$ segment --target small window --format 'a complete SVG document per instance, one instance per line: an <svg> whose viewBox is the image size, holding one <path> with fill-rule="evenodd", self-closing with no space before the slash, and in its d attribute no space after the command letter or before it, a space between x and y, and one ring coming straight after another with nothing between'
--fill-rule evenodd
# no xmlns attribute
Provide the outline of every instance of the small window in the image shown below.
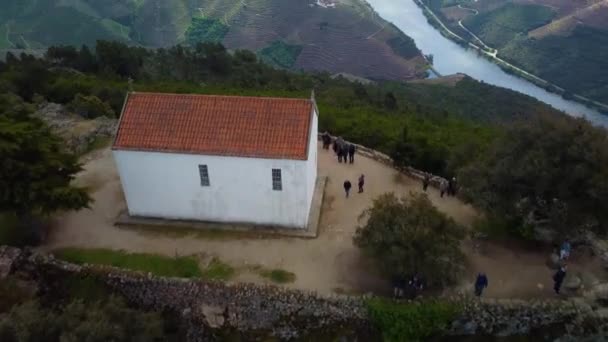
<svg viewBox="0 0 608 342"><path fill-rule="evenodd" d="M281 169L272 169L272 182L273 190L278 191L282 191L282 184Z"/></svg>
<svg viewBox="0 0 608 342"><path fill-rule="evenodd" d="M210 186L210 182L209 178L208 169L207 165L199 165L199 173L201 184L201 186Z"/></svg>

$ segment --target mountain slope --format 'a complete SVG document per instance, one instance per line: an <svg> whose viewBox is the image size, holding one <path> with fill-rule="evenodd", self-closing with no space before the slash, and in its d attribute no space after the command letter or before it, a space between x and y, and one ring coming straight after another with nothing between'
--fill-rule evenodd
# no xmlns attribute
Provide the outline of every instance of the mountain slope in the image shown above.
<svg viewBox="0 0 608 342"><path fill-rule="evenodd" d="M393 26L378 17L369 6L361 0L331 0L335 7L322 6L313 0L108 0L0 0L0 49L43 49L51 45L66 44L72 45L93 44L99 39L119 41L149 47L166 47L178 44L193 44L206 41L218 41L232 49L243 48L279 57L278 66L299 70L325 70L333 73L344 72L369 78L403 80L424 76L426 63L412 40Z"/></svg>
<svg viewBox="0 0 608 342"><path fill-rule="evenodd" d="M608 104L608 0L602 0L444 0L425 0L449 27L466 39L476 40L470 33L478 37L487 45L498 50L499 57L566 90L565 97L577 94Z"/></svg>

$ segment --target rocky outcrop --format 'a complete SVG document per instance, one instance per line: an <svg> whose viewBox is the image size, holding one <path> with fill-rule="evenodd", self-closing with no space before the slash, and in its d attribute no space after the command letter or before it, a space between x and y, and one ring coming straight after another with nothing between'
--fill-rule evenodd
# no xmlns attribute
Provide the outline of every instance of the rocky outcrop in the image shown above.
<svg viewBox="0 0 608 342"><path fill-rule="evenodd" d="M165 278L107 267L85 265L80 266L57 260L51 256L7 247L0 247L0 278L9 274L20 274L36 280L43 287L50 287L70 275L94 277L136 306L157 311L171 310L191 322L188 335L190 341L200 341L208 329L229 329L241 332L262 332L285 341L315 331L345 326L369 330L371 323L366 310L365 297L340 296L323 297L316 294L270 286L261 286L250 284L232 284L175 278ZM489 335L504 336L525 334L536 329L558 325L563 328L563 336L586 336L605 326L608 319L608 309L602 308L601 301L608 296L608 284L596 286L580 298L530 301L516 300L500 300L454 297L444 299L462 304L461 315L449 326L448 335Z"/></svg>
<svg viewBox="0 0 608 342"><path fill-rule="evenodd" d="M93 119L85 119L75 114L69 113L63 105L52 103L42 103L34 115L45 121L52 131L65 140L67 149L71 152L77 154L81 154L89 150L90 146L98 139L103 138L110 139L114 134L117 127L117 120L105 117L100 117Z"/></svg>

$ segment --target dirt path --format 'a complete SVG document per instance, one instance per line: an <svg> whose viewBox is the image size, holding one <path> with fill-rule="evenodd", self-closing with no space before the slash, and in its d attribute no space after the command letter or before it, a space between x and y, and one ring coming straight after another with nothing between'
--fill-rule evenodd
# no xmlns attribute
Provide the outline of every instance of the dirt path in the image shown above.
<svg viewBox="0 0 608 342"><path fill-rule="evenodd" d="M421 191L421 183L405 176L397 177L394 169L358 155L354 165L338 164L331 152L319 150L319 173L329 177L317 239L243 237L238 235L207 236L203 234L186 234L183 230L176 234L145 233L136 230L116 228L113 223L118 214L126 208L118 176L109 148L85 157L85 171L79 176L78 181L91 187L95 201L91 209L68 213L57 218L55 227L50 234L48 244L42 248L46 251L61 247L73 246L90 248L97 247L119 249L135 252L159 253L171 256L205 253L241 269L248 265L260 265L266 268L280 268L296 274L296 281L286 286L328 294L336 292L384 292L390 289L389 285L374 272L374 267L363 261L357 249L352 243L352 237L358 223L358 215L370 205L373 198L389 191L406 195L411 191ZM476 248L473 241L466 241L462 246L470 264L459 288L469 292L477 272L486 271L491 283L485 295L493 297L551 297L551 271L545 263L550 251L485 243ZM466 227L477 217L474 209L453 198L440 198L436 189L429 189L429 198L438 208ZM361 173L366 174L366 191L362 194L353 193L349 199L344 198L342 183L346 178L355 183ZM594 273L600 268L587 257L576 257L570 265L571 273ZM243 272L234 281L261 282L266 281L251 273Z"/></svg>
<svg viewBox="0 0 608 342"><path fill-rule="evenodd" d="M78 181L91 187L95 201L91 209L68 213L57 219L55 227L50 234L46 250L67 246L112 248L138 252L159 253L172 256L205 253L211 254L237 267L249 264L257 264L270 268L281 268L295 273L297 278L291 287L329 293L338 290L363 292L388 288L385 283L361 260L358 250L352 245L352 236L356 228L359 214L370 205L373 198L384 193L392 191L402 194L421 190L420 183L404 176L396 183L396 173L393 169L359 155L354 165L339 164L329 151L319 150L319 173L329 176L321 220L319 238L312 240L289 238L268 238L206 239L194 236L173 237L156 234L145 234L132 230L118 228L113 225L114 220L120 212L126 208L118 176L109 149L96 152L97 156L89 156L84 172L80 175ZM476 214L473 208L453 198L440 198L437 190L429 189L429 196L438 208L462 224L468 225L474 218ZM366 174L366 191L362 194L355 193L348 199L344 198L342 183L348 177L354 184L361 173ZM243 275L244 279L251 280L250 275Z"/></svg>

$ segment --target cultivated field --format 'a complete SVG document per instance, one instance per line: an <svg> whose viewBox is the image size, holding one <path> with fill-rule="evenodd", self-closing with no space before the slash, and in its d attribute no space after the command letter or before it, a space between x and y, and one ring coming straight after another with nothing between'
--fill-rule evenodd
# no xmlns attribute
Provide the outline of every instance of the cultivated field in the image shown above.
<svg viewBox="0 0 608 342"><path fill-rule="evenodd" d="M282 51L271 51L280 66L287 66L297 70L322 70L334 73L344 72L370 78L411 79L423 74L425 63L411 39L376 15L371 8L361 0L340 0L334 9L319 6L312 0L115 0L110 3L92 0L35 1L31 0L6 0L0 18L0 48L36 49L58 44L93 45L99 39L123 41L127 43L153 47L165 47L177 44L194 44L205 41L222 41L229 49L247 49L267 54L279 41L294 47L286 54ZM212 27L214 32L206 33Z"/></svg>

